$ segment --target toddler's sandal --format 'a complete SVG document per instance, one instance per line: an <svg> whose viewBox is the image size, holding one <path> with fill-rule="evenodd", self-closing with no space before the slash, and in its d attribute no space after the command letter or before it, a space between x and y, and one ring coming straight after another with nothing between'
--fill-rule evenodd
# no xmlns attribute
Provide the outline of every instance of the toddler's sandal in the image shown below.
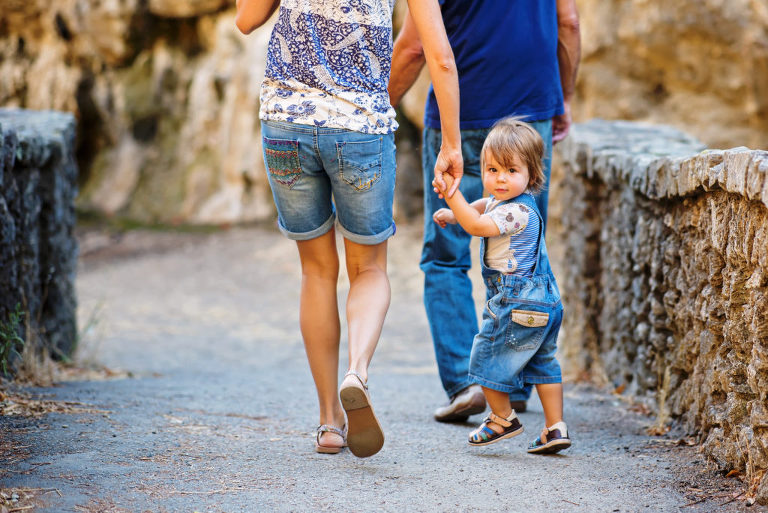
<svg viewBox="0 0 768 513"><path fill-rule="evenodd" d="M568 435L566 426L564 422L560 422L549 428L544 428L542 435L532 442L527 451L528 453L537 454L554 454L571 446L571 441Z"/></svg>
<svg viewBox="0 0 768 513"><path fill-rule="evenodd" d="M489 415L477 429L470 434L468 441L470 445L477 446L482 446L491 444L503 439L511 438L522 433L525 430L513 410L509 417L505 419L491 412ZM498 433L487 425L491 422L500 425L503 429L502 433Z"/></svg>

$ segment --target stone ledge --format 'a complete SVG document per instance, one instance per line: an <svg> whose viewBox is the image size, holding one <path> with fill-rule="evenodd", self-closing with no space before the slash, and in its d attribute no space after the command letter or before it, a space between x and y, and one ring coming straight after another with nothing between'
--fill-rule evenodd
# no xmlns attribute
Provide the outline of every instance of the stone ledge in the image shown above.
<svg viewBox="0 0 768 513"><path fill-rule="evenodd" d="M558 148L564 159L578 164L587 177L597 176L607 184L624 183L651 199L659 199L690 195L698 190L707 191L718 189L741 195L750 200L759 201L768 208L768 151L756 150L741 147L725 150L708 149L696 139L671 127L623 121L594 120L574 126L571 134Z"/></svg>

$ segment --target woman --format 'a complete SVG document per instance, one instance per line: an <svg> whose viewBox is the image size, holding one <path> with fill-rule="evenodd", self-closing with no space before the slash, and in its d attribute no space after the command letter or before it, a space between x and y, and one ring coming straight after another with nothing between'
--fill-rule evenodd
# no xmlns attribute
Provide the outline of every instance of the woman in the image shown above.
<svg viewBox="0 0 768 513"><path fill-rule="evenodd" d="M390 302L390 288L386 270L387 240L395 231L392 213L395 178L394 130L398 127L387 91L392 49L392 0L237 0L237 26L245 35L263 24L280 7L268 48L267 67L261 91L261 111L264 158L282 232L297 243L302 272L300 308L300 326L319 401L320 421L316 438L316 451L337 454L346 444L357 457L371 456L382 448L384 437L367 393L368 370ZM411 14L419 31L443 120L443 144L434 172L441 184L444 171L457 178L451 192L457 188L463 168L460 146L458 80L453 55L443 27L437 0L408 0ZM339 268L334 225L343 235L347 271L350 283L346 307L350 367L337 393L340 327L336 290Z"/></svg>

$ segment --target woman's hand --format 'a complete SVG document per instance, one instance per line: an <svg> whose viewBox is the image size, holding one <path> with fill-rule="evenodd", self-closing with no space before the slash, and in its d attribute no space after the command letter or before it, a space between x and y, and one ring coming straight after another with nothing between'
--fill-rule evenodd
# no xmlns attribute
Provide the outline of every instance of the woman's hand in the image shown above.
<svg viewBox="0 0 768 513"><path fill-rule="evenodd" d="M440 198L447 197L452 197L458 188L463 174L463 158L460 150L458 151L446 150L443 146L437 157L434 170L434 176L433 185L437 187L435 190Z"/></svg>

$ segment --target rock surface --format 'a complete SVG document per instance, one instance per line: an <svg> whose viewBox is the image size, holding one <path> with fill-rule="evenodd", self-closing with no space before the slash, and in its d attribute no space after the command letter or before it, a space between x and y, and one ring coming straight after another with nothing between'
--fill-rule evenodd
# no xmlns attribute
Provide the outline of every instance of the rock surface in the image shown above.
<svg viewBox="0 0 768 513"><path fill-rule="evenodd" d="M703 448L722 468L743 470L764 502L768 502L764 475L768 467L768 231L768 152L737 148L730 150L704 150L696 140L671 128L620 122L595 121L575 126L571 137L559 147L563 170L550 201L562 205L567 194L568 208L559 214L560 225L547 235L564 243L556 253L561 287L566 303L563 344L571 375L587 372L639 396L654 397L661 426L670 415L703 439Z"/></svg>
<svg viewBox="0 0 768 513"><path fill-rule="evenodd" d="M768 5L765 1L742 0L708 0L673 2L649 0L635 2L587 0L578 0L583 42L582 61L573 112L579 121L594 118L641 120L672 125L694 135L711 147L724 148L743 145L758 148L768 148Z"/></svg>
<svg viewBox="0 0 768 513"><path fill-rule="evenodd" d="M10 316L18 307L24 314L23 323L13 327L27 344L36 343L49 350L56 358L72 355L77 338L74 282L77 262L77 243L74 236L75 217L74 200L77 193L77 168L74 158L75 120L71 114L0 109L0 323L8 323Z"/></svg>

